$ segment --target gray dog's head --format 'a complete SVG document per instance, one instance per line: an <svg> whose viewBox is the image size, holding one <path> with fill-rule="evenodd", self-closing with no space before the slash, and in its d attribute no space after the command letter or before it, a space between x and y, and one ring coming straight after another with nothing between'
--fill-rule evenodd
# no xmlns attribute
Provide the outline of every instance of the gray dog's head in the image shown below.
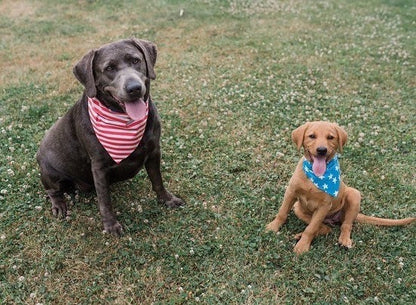
<svg viewBox="0 0 416 305"><path fill-rule="evenodd" d="M155 73L153 68L155 64L157 55L156 45L148 41L133 39L128 39L108 44L103 46L96 50L92 50L83 57L75 66L73 71L77 79L84 85L87 97L96 97L104 104L108 107L128 113L130 117L134 118L138 103L149 99L150 81L156 78Z"/></svg>

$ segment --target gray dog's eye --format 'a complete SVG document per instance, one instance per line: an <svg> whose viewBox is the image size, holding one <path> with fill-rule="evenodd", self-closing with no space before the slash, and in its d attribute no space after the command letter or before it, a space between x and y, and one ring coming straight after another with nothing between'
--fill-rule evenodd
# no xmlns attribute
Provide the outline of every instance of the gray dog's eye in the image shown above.
<svg viewBox="0 0 416 305"><path fill-rule="evenodd" d="M115 68L111 65L110 65L106 67L105 70L106 71L113 71L114 69Z"/></svg>
<svg viewBox="0 0 416 305"><path fill-rule="evenodd" d="M133 58L132 61L133 64L137 64L140 63L140 59L138 58Z"/></svg>

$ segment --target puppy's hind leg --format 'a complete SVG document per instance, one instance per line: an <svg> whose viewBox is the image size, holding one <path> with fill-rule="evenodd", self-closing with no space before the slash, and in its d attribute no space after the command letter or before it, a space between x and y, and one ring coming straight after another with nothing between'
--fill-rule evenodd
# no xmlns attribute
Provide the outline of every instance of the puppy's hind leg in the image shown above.
<svg viewBox="0 0 416 305"><path fill-rule="evenodd" d="M352 248L351 232L353 223L355 219L356 219L360 209L361 195L359 191L353 188L348 187L346 191L346 197L344 209L345 213L344 215L344 219L341 226L341 233L339 237L339 244L347 248Z"/></svg>

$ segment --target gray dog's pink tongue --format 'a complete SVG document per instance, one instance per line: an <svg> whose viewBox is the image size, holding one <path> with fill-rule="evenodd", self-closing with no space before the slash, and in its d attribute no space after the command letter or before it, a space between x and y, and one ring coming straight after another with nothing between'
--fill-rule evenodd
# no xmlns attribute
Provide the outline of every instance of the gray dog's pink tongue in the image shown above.
<svg viewBox="0 0 416 305"><path fill-rule="evenodd" d="M326 170L326 158L324 157L313 157L313 161L312 168L315 175L319 177L323 175L325 175L324 174Z"/></svg>
<svg viewBox="0 0 416 305"><path fill-rule="evenodd" d="M138 120L144 117L146 112L146 105L143 99L139 99L139 100L132 102L125 103L126 111L127 115L132 119L134 120Z"/></svg>

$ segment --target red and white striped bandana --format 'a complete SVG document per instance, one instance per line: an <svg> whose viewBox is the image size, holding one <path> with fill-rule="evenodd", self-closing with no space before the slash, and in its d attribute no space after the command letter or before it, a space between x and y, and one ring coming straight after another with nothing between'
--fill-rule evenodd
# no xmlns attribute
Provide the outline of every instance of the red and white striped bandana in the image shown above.
<svg viewBox="0 0 416 305"><path fill-rule="evenodd" d="M148 116L148 102L143 102L143 115L140 119L136 120L131 119L126 113L121 113L113 111L101 104L100 101L95 98L88 98L88 109L91 122L96 135L99 141L108 153L117 164L130 155L138 146L143 136L145 129Z"/></svg>

